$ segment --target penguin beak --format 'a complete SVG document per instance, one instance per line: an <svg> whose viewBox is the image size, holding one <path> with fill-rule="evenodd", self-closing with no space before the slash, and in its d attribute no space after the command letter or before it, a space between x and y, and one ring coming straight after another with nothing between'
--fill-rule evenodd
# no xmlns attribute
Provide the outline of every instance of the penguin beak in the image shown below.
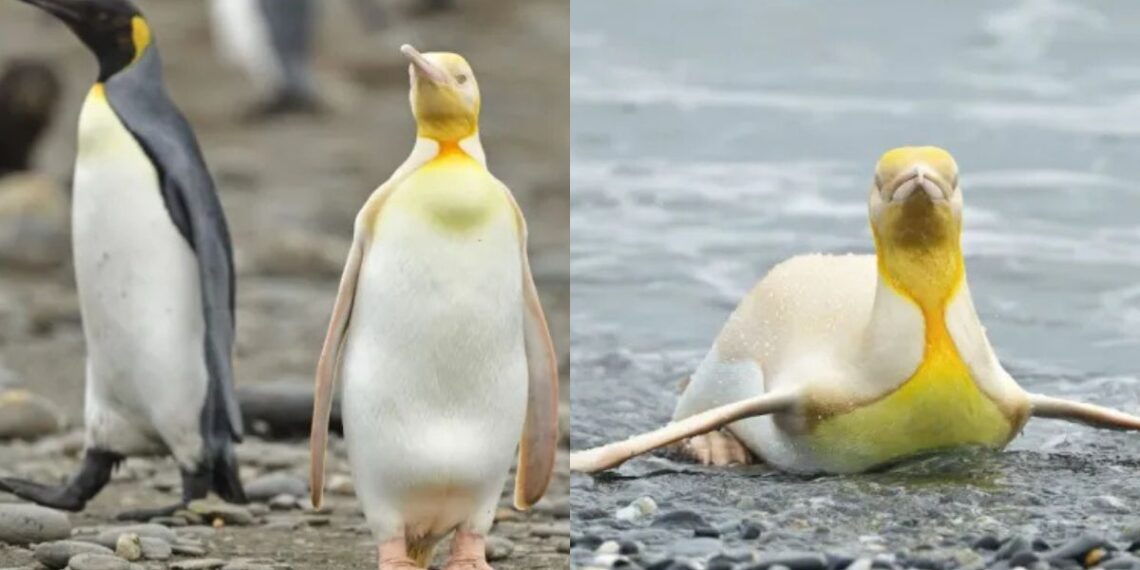
<svg viewBox="0 0 1140 570"><path fill-rule="evenodd" d="M81 22L83 18L82 0L19 0L39 8L53 15L68 24L77 24Z"/></svg>
<svg viewBox="0 0 1140 570"><path fill-rule="evenodd" d="M438 85L443 85L449 82L449 76L423 56L420 52L410 45L405 44L399 49L411 62L417 75L421 76Z"/></svg>
<svg viewBox="0 0 1140 570"><path fill-rule="evenodd" d="M950 193L938 175L924 165L918 165L897 178L887 190L887 200L891 202L903 202L916 195L924 195L933 202L946 201Z"/></svg>

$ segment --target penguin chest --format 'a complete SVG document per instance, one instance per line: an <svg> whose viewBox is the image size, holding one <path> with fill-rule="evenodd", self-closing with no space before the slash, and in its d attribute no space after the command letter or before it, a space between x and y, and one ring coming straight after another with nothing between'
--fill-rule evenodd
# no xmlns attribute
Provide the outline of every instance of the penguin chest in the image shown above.
<svg viewBox="0 0 1140 570"><path fill-rule="evenodd" d="M204 323L196 256L167 213L155 167L129 130L121 123L97 85L82 108L73 200L73 245L77 283L88 353L88 416L105 424L150 426L182 416L197 417L201 407L187 404L203 401L207 384L203 356Z"/></svg>
<svg viewBox="0 0 1140 570"><path fill-rule="evenodd" d="M816 421L809 437L810 445L821 464L836 472L861 471L913 455L966 446L1001 448L1015 435L1013 423L993 400L980 389L949 335L943 327L927 338L924 358L912 375L893 391L870 403L820 419L809 417L809 422Z"/></svg>
<svg viewBox="0 0 1140 570"><path fill-rule="evenodd" d="M359 277L343 363L347 431L359 485L376 484L392 501L445 487L448 493L466 496L491 488L496 497L521 433L525 408L527 373L523 336L522 251L514 210L504 187L480 167L461 161L419 169L393 190L375 220Z"/></svg>

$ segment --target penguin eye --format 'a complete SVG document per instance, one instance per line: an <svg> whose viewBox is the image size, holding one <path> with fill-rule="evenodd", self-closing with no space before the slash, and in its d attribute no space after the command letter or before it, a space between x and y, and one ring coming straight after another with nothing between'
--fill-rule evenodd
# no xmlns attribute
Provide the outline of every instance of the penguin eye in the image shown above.
<svg viewBox="0 0 1140 570"><path fill-rule="evenodd" d="M461 85L466 83L469 77L465 74L459 74L456 78L457 82Z"/></svg>

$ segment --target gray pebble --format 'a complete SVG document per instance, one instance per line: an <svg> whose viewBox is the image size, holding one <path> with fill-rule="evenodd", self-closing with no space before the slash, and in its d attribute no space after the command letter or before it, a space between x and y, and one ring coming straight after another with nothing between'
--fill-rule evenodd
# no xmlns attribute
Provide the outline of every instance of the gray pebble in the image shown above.
<svg viewBox="0 0 1140 570"><path fill-rule="evenodd" d="M827 558L823 554L808 552L786 552L761 555L753 564L746 566L746 570L766 570L778 566L782 566L794 570L825 570L828 566Z"/></svg>
<svg viewBox="0 0 1140 570"><path fill-rule="evenodd" d="M159 560L157 561L167 560L173 556L173 550L170 544L163 540L151 537L140 537L142 557L148 560Z"/></svg>
<svg viewBox="0 0 1140 570"><path fill-rule="evenodd" d="M226 561L218 559L195 559L191 560L185 560L174 562L169 565L170 570L213 570L221 568L226 565Z"/></svg>
<svg viewBox="0 0 1140 570"><path fill-rule="evenodd" d="M269 500L268 505L271 510L291 510L299 507L298 501L296 497L290 494L280 494Z"/></svg>
<svg viewBox="0 0 1140 570"><path fill-rule="evenodd" d="M65 568L71 558L79 554L87 553L113 555L110 549L100 545L86 542L70 540L40 543L35 549L34 558L42 565L54 570Z"/></svg>
<svg viewBox="0 0 1140 570"><path fill-rule="evenodd" d="M699 514L695 512L687 510L676 510L667 512L656 518L653 522L651 526L660 528L681 529L693 530L710 527L707 521Z"/></svg>
<svg viewBox="0 0 1140 570"><path fill-rule="evenodd" d="M641 520L652 516L657 513L658 507L655 501L649 497L641 497L628 505L618 510L615 514L615 518L619 520L632 521Z"/></svg>
<svg viewBox="0 0 1140 570"><path fill-rule="evenodd" d="M279 495L291 495L295 497L305 496L309 493L307 483L299 478L282 472L275 472L256 478L244 485L246 495L250 501L259 502L266 502Z"/></svg>
<svg viewBox="0 0 1140 570"><path fill-rule="evenodd" d="M1130 510L1123 500L1117 497L1109 495L1102 495L1091 499L1091 504L1097 511L1114 514L1128 514Z"/></svg>
<svg viewBox="0 0 1140 570"><path fill-rule="evenodd" d="M242 506L219 502L199 500L191 502L187 507L190 512L200 515L211 522L220 518L225 524L237 526L245 526L252 525L255 521L254 517L248 509Z"/></svg>
<svg viewBox="0 0 1140 570"><path fill-rule="evenodd" d="M704 558L717 553L722 549L722 544L720 540L712 538L702 537L678 540L672 544L671 554L678 556L692 558Z"/></svg>
<svg viewBox="0 0 1140 570"><path fill-rule="evenodd" d="M72 570L130 570L131 564L127 561L113 555L103 554L80 554L70 559L67 569Z"/></svg>
<svg viewBox="0 0 1140 570"><path fill-rule="evenodd" d="M53 402L23 389L0 389L0 439L32 439L59 432L64 426L64 415Z"/></svg>
<svg viewBox="0 0 1140 570"><path fill-rule="evenodd" d="M139 535L132 533L126 533L119 536L116 544L115 553L119 557L129 561L136 561L142 558L142 547Z"/></svg>
<svg viewBox="0 0 1140 570"><path fill-rule="evenodd" d="M71 524L67 516L61 512L34 505L20 504L0 504L0 543L6 543L16 545L22 545L66 539L71 535Z"/></svg>
<svg viewBox="0 0 1140 570"><path fill-rule="evenodd" d="M150 523L133 525L102 527L100 532L91 540L97 543L112 549L116 547L119 537L124 534L135 534L141 537L151 537L170 542L177 540L177 535L171 529L161 525Z"/></svg>
<svg viewBox="0 0 1140 570"><path fill-rule="evenodd" d="M507 559L513 552L515 547L514 543L507 539L496 536L489 536L486 540L486 554L487 560L492 562Z"/></svg>

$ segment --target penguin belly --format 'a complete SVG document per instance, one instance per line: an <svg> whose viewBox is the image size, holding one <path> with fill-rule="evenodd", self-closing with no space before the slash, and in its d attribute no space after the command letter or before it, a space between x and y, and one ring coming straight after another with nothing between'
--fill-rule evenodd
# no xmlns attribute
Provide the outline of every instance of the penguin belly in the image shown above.
<svg viewBox="0 0 1140 570"><path fill-rule="evenodd" d="M506 197L498 187L484 200L465 187L459 195L438 202L429 197L413 208L400 204L399 192L389 200L363 264L342 362L344 425L357 492L374 533L383 541L404 533L410 541L433 541L460 525L481 533L488 531L522 432L526 405L528 372L524 345L522 271L518 230ZM454 225L449 230L440 225L441 218ZM423 214L431 209L444 217Z"/></svg>
<svg viewBox="0 0 1140 570"><path fill-rule="evenodd" d="M73 246L77 284L87 351L87 374L85 412L88 445L130 456L172 453L182 467L195 467L203 451L199 421L209 382L204 359L205 329L196 256L167 213L154 165L129 130L121 123L106 99L101 86L95 86L84 105L80 119L80 133L73 202Z"/></svg>

